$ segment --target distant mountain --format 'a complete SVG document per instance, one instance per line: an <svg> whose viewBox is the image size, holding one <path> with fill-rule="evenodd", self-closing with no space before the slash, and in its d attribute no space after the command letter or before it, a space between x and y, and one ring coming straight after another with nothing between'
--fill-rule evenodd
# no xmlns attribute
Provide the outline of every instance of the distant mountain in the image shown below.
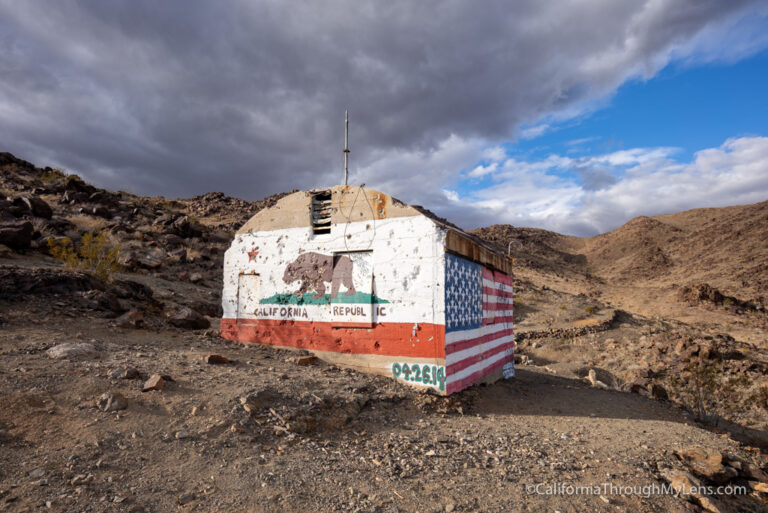
<svg viewBox="0 0 768 513"><path fill-rule="evenodd" d="M588 238L571 237L536 228L517 228L507 225L495 225L474 230L473 234L505 250L510 249L520 268L567 277L582 278L593 277L614 283L680 286L696 282L705 282L740 297L768 296L768 201L751 205L698 209L652 217L637 217L614 231Z"/></svg>

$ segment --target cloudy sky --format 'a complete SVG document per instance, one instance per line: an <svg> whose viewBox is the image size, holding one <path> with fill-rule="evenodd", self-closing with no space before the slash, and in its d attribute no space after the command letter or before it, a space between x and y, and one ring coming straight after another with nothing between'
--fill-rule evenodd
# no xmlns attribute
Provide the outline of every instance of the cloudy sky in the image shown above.
<svg viewBox="0 0 768 513"><path fill-rule="evenodd" d="M217 190L249 200L277 192L335 184L342 180L343 114L348 107L351 121L351 183L377 188L412 203L422 204L466 228L498 223L541 227L581 236L612 230L633 217L700 207L749 203L768 200L768 5L767 1L677 0L470 1L438 0L369 2L336 0L323 2L247 1L0 1L0 148L42 166L60 167L109 188L179 197Z"/></svg>

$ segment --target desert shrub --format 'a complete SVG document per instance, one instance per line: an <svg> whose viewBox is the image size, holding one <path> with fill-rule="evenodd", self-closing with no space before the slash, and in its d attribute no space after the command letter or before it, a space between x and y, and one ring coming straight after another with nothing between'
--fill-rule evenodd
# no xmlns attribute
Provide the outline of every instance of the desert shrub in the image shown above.
<svg viewBox="0 0 768 513"><path fill-rule="evenodd" d="M76 247L70 238L65 238L58 241L49 238L48 242L50 254L55 258L64 262L65 266L71 269L83 271L88 273L103 281L108 280L114 272L118 271L120 267L118 261L120 254L120 245L112 243L104 232L96 233L89 232L83 235L80 246Z"/></svg>
<svg viewBox="0 0 768 513"><path fill-rule="evenodd" d="M66 173L60 169L56 168L56 169L47 170L40 176L40 180L44 183L54 182L66 177Z"/></svg>
<svg viewBox="0 0 768 513"><path fill-rule="evenodd" d="M717 393L719 384L717 367L711 362L700 360L691 360L684 369L684 374L688 379L673 374L670 379L673 391L676 397L685 408L694 413L697 419L706 422L710 422L715 418L712 411L713 396Z"/></svg>
<svg viewBox="0 0 768 513"><path fill-rule="evenodd" d="M759 387L756 393L752 394L748 399L757 407L768 411L768 385L764 385Z"/></svg>
<svg viewBox="0 0 768 513"><path fill-rule="evenodd" d="M93 232L95 233L101 230L107 225L108 221L104 218L81 214L74 214L76 215L67 216L66 219L76 226L78 231L85 232Z"/></svg>
<svg viewBox="0 0 768 513"><path fill-rule="evenodd" d="M590 314L590 315L595 313L596 309L592 306L588 306L584 308L585 313Z"/></svg>
<svg viewBox="0 0 768 513"><path fill-rule="evenodd" d="M684 368L682 373L670 377L671 388L676 398L683 406L694 414L697 419L708 424L717 425L719 418L735 405L743 404L743 396L742 392L750 386L750 379L745 376L727 376L720 360L692 359Z"/></svg>
<svg viewBox="0 0 768 513"><path fill-rule="evenodd" d="M560 304L562 305L559 305L559 309L562 310L567 310L568 306L564 304Z"/></svg>

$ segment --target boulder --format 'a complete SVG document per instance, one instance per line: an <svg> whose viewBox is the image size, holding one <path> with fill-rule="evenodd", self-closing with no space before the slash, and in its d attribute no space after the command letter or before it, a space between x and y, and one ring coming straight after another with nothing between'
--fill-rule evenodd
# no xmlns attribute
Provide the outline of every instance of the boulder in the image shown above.
<svg viewBox="0 0 768 513"><path fill-rule="evenodd" d="M152 374L149 378L144 384L142 392L155 391L160 391L164 388L165 380L162 375L156 374Z"/></svg>
<svg viewBox="0 0 768 513"><path fill-rule="evenodd" d="M71 204L83 203L87 202L89 195L84 192L80 192L72 190L68 190L63 193L61 198L61 202Z"/></svg>
<svg viewBox="0 0 768 513"><path fill-rule="evenodd" d="M195 311L187 307L183 307L173 314L169 319L170 324L176 327L184 329L206 329L210 327L210 321Z"/></svg>
<svg viewBox="0 0 768 513"><path fill-rule="evenodd" d="M13 211L13 203L1 197L0 198L0 220L7 220L12 217L14 218L16 217Z"/></svg>
<svg viewBox="0 0 768 513"><path fill-rule="evenodd" d="M150 269L155 269L160 267L166 261L166 254L161 248L150 248L145 252L138 255L137 263L141 266Z"/></svg>
<svg viewBox="0 0 768 513"><path fill-rule="evenodd" d="M745 462L742 466L742 474L749 479L752 480L768 483L768 474L760 469L760 468L750 463Z"/></svg>
<svg viewBox="0 0 768 513"><path fill-rule="evenodd" d="M160 238L161 242L167 246L172 247L179 246L184 243L184 239L178 235L171 233L165 233Z"/></svg>
<svg viewBox="0 0 768 513"><path fill-rule="evenodd" d="M92 290L84 292L80 292L82 299L82 305L93 310L108 311L118 313L124 312L126 310L115 295L109 292L98 290Z"/></svg>
<svg viewBox="0 0 768 513"><path fill-rule="evenodd" d="M72 359L82 357L93 356L96 352L96 348L91 343L65 343L54 346L46 351L47 355L52 358L57 359Z"/></svg>
<svg viewBox="0 0 768 513"><path fill-rule="evenodd" d="M718 451L701 449L696 447L689 447L675 451L676 454L686 466L690 468L695 474L715 484L723 484L727 482L738 475L738 471L732 467L723 465L723 461L722 454Z"/></svg>
<svg viewBox="0 0 768 513"><path fill-rule="evenodd" d="M128 405L127 399L120 394L108 392L101 395L96 401L96 406L101 410L107 412L122 410L126 409Z"/></svg>
<svg viewBox="0 0 768 513"><path fill-rule="evenodd" d="M279 392L269 388L266 388L258 391L249 393L239 399L245 411L251 414L257 414L260 410L272 407L286 400Z"/></svg>
<svg viewBox="0 0 768 513"><path fill-rule="evenodd" d="M44 222L46 230L59 234L63 234L68 230L76 229L76 226L72 223L65 219L57 218L53 218Z"/></svg>
<svg viewBox="0 0 768 513"><path fill-rule="evenodd" d="M184 238L199 237L203 234L203 227L198 223L193 221L187 216L182 216L173 221L170 226L170 232Z"/></svg>
<svg viewBox="0 0 768 513"><path fill-rule="evenodd" d="M186 263L187 252L185 248L178 248L173 250L168 254L169 262L174 263Z"/></svg>
<svg viewBox="0 0 768 513"><path fill-rule="evenodd" d="M668 400L668 394L665 388L658 384L653 384L651 387L651 393L652 397L658 400Z"/></svg>
<svg viewBox="0 0 768 513"><path fill-rule="evenodd" d="M313 364L317 361L317 357L313 355L307 355L303 356L300 356L295 359L295 363L300 366L308 366Z"/></svg>
<svg viewBox="0 0 768 513"><path fill-rule="evenodd" d="M223 355L215 354L208 354L203 357L205 363L214 365L229 364L230 360Z"/></svg>
<svg viewBox="0 0 768 513"><path fill-rule="evenodd" d="M125 299L132 298L143 301L152 299L154 294L152 289L148 286L131 280L114 280L111 289L114 294L121 298Z"/></svg>
<svg viewBox="0 0 768 513"><path fill-rule="evenodd" d="M78 177L73 175L70 175L67 180L65 187L65 191L69 191L85 193L89 195L95 192L96 188L86 183Z"/></svg>
<svg viewBox="0 0 768 513"><path fill-rule="evenodd" d="M175 214L164 214L155 218L152 224L162 226L168 226L172 224L178 216Z"/></svg>
<svg viewBox="0 0 768 513"><path fill-rule="evenodd" d="M700 480L699 480L689 473L681 470L675 470L666 468L659 470L662 478L669 482L673 489L682 495L689 496L697 496L691 493L693 492L702 489L703 486Z"/></svg>
<svg viewBox="0 0 768 513"><path fill-rule="evenodd" d="M143 315L140 311L132 310L124 314L116 320L117 326L123 328L132 328L134 329L143 328L145 324L145 320Z"/></svg>
<svg viewBox="0 0 768 513"><path fill-rule="evenodd" d="M98 190L90 195L87 202L100 204L108 206L114 206L118 204L118 200L116 196L104 190Z"/></svg>
<svg viewBox="0 0 768 513"><path fill-rule="evenodd" d="M113 215L112 211L107 207L103 205L94 205L87 208L85 213L87 213L94 216L99 217L106 219L112 219Z"/></svg>
<svg viewBox="0 0 768 513"><path fill-rule="evenodd" d="M34 230L33 225L28 221L22 221L20 222L0 223L0 243L15 249L26 249L30 247Z"/></svg>
<svg viewBox="0 0 768 513"><path fill-rule="evenodd" d="M13 200L11 205L8 209L10 213L16 217L28 216L33 215L29 205L20 197L18 197Z"/></svg>
<svg viewBox="0 0 768 513"><path fill-rule="evenodd" d="M19 199L30 209L32 215L38 217L48 219L52 219L53 212L50 206L42 199L36 196L25 196Z"/></svg>
<svg viewBox="0 0 768 513"><path fill-rule="evenodd" d="M110 377L113 379L139 379L141 376L139 371L135 368L124 365L116 369L111 372Z"/></svg>

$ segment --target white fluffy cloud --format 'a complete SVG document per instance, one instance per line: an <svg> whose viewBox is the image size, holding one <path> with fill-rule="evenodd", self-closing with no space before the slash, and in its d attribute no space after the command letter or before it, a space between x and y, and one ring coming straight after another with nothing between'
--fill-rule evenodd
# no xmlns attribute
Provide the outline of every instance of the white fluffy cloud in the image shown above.
<svg viewBox="0 0 768 513"><path fill-rule="evenodd" d="M520 161L513 158L500 159L485 167L496 166L500 171L489 173L497 182L463 197L454 191L438 210L442 213L453 211L460 212L469 228L495 223L508 223L519 226L534 226L576 235L592 235L613 229L639 215L654 215L701 207L713 207L760 202L768 199L768 137L743 137L726 140L720 147L697 151L690 162L682 162L673 158L676 152L671 148L637 148L577 159L554 154L540 161ZM598 170L603 182L597 185L580 170Z"/></svg>

